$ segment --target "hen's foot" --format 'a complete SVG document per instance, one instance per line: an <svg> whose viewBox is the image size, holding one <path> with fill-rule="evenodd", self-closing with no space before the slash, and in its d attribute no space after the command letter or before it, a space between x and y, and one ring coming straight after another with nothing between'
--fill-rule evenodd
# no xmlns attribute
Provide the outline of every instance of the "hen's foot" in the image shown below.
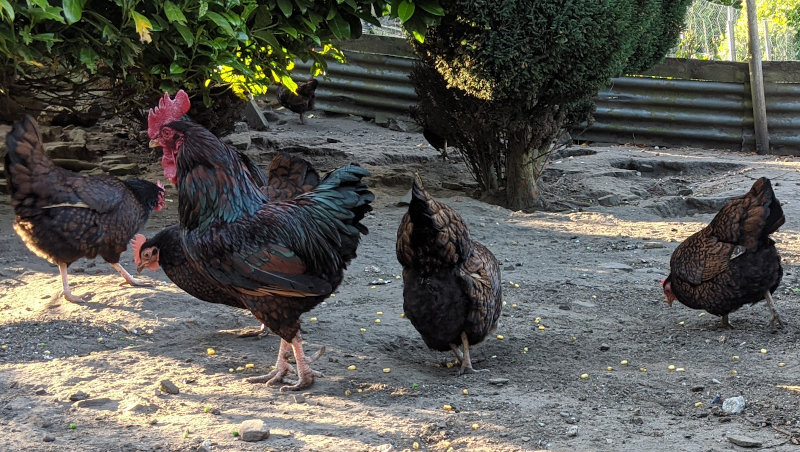
<svg viewBox="0 0 800 452"><path fill-rule="evenodd" d="M771 313L772 317L769 324L770 328L775 329L779 329L783 328L784 324L780 318L775 308L773 300L771 294L768 290L765 294L765 298Z"/></svg>
<svg viewBox="0 0 800 452"><path fill-rule="evenodd" d="M152 283L140 281L132 277L118 262L114 264L109 264L125 279L125 283L120 285L124 285L128 284L132 286L143 287L152 287L153 285Z"/></svg>
<svg viewBox="0 0 800 452"><path fill-rule="evenodd" d="M489 369L475 369L471 366L467 367L462 366L459 370L458 376L459 375L460 376L466 374L480 373L485 372L489 372Z"/></svg>
<svg viewBox="0 0 800 452"><path fill-rule="evenodd" d="M67 300L73 303L81 303L87 301L88 301L88 299L74 295L69 291L63 291L58 294L58 295L63 297Z"/></svg>
<svg viewBox="0 0 800 452"><path fill-rule="evenodd" d="M734 327L730 324L729 319L727 314L724 314L721 319L721 323L722 327L732 329L734 329Z"/></svg>

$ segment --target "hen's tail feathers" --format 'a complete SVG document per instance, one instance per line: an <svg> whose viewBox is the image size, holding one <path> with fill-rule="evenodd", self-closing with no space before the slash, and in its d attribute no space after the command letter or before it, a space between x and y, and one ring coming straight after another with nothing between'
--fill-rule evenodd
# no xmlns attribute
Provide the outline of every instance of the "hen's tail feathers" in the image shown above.
<svg viewBox="0 0 800 452"><path fill-rule="evenodd" d="M764 209L766 216L763 233L764 237L777 231L785 222L785 216L779 201L776 197L773 190L772 185L769 179L765 177L761 177L756 181L751 189L751 193L758 199L757 206Z"/></svg>
<svg viewBox="0 0 800 452"><path fill-rule="evenodd" d="M237 149L236 152L239 159L248 172L254 184L259 187L265 187L268 183L268 178L260 168L242 151Z"/></svg>
<svg viewBox="0 0 800 452"><path fill-rule="evenodd" d="M6 137L6 144L8 151L5 158L5 168L10 192L12 196L12 204L15 206L29 194L38 192L37 187L43 183L52 189L47 181L46 174L52 171L56 166L45 155L38 126L32 116L26 115L23 120L15 122L11 131Z"/></svg>
<svg viewBox="0 0 800 452"><path fill-rule="evenodd" d="M267 195L271 201L283 200L290 199L300 194L311 191L319 185L320 181L319 175L309 162L302 158L289 155L288 153L280 153L273 158L270 165L268 179L268 190Z"/></svg>

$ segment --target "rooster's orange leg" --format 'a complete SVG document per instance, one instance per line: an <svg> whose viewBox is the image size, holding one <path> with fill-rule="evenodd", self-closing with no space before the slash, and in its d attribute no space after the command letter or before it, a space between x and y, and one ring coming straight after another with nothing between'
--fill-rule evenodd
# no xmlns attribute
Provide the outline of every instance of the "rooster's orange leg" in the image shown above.
<svg viewBox="0 0 800 452"><path fill-rule="evenodd" d="M770 292L766 291L765 295L765 299L768 305L772 315L772 318L769 324L772 328L783 328L783 323L778 314L775 308L773 299Z"/></svg>
<svg viewBox="0 0 800 452"><path fill-rule="evenodd" d="M126 283L132 286L136 286L147 287L152 286L152 284L139 281L134 278L118 263L110 263L111 266L125 279Z"/></svg>
<svg viewBox="0 0 800 452"><path fill-rule="evenodd" d="M294 372L293 367L288 362L288 357L290 349L290 344L281 338L278 356L274 370L265 375L251 377L244 380L250 383L267 383L271 385L275 385L283 382L283 378L290 372Z"/></svg>
<svg viewBox="0 0 800 452"><path fill-rule="evenodd" d="M71 302L76 303L84 302L85 300L83 298L76 296L72 294L69 286L67 272L67 264L59 263L58 266L62 281L63 290L63 294L64 298Z"/></svg>
<svg viewBox="0 0 800 452"><path fill-rule="evenodd" d="M302 340L298 332L292 340L291 345L294 352L297 368L298 380L296 384L288 386L284 386L279 389L282 391L295 391L305 389L313 384L315 377L325 377L322 373L314 370L310 368L309 364L317 360L324 352L324 347L309 359L305 356L302 345Z"/></svg>

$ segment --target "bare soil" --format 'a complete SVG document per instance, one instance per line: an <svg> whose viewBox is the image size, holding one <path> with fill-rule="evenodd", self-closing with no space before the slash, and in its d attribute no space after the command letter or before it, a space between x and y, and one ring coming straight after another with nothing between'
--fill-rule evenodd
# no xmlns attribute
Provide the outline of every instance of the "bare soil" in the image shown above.
<svg viewBox="0 0 800 452"><path fill-rule="evenodd" d="M277 150L300 153L323 171L354 160L369 168L376 197L373 214L365 221L370 229L337 294L302 318L307 352L328 348L315 367L326 375L300 395L242 381L245 377L266 373L277 357L278 337L240 338L237 333L259 325L249 312L196 300L176 287L162 273L148 274L156 284L153 288L120 287L121 278L103 261L79 261L69 269L75 293L93 295L82 305L52 298L61 288L57 268L30 253L12 230L13 213L5 196L0 204L0 443L2 451L191 451L200 449L226 451L378 451L418 449L435 451L602 450L739 450L728 438L749 437L767 450L795 451L800 433L800 355L800 284L797 273L800 256L800 166L797 159L694 149L659 149L631 146L572 146L555 156L546 175L547 211L515 212L471 198L476 187L458 156L445 163L418 133L392 131L355 118L315 115L302 127L294 114L278 112L284 120L267 132L252 133L251 153L263 166ZM429 351L402 312L402 284L394 250L397 225L406 208L398 205L409 190L412 173L419 172L433 194L463 215L475 238L487 245L502 262L505 306L497 333L473 349L473 365L489 371L459 377L451 354ZM666 306L659 283L668 271L669 256L679 242L705 225L728 196L742 195L759 176L771 177L788 220L775 237L784 262L784 279L774 298L787 326L776 333L768 328L768 309L763 302L731 314L732 329L722 329L718 318L680 305ZM246 419L264 419L272 435L262 442L243 442L233 434ZM154 215L143 233L149 236L176 220L177 203L174 188L168 188L169 208ZM147 164L147 177L161 178L158 161L140 143L126 150ZM747 401L742 414L725 414L721 402L739 395ZM167 394L159 389L162 379L176 384L179 394ZM121 262L130 270L134 264L129 250Z"/></svg>

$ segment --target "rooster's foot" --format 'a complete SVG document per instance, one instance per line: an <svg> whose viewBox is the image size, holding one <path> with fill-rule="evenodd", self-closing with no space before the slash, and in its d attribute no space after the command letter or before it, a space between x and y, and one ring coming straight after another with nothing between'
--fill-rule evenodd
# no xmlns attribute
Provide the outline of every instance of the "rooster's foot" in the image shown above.
<svg viewBox="0 0 800 452"><path fill-rule="evenodd" d="M287 363L285 366L278 367L265 375L246 378L245 381L249 383L266 383L271 386L279 385L285 382L283 378L290 373L295 373L295 369Z"/></svg>
<svg viewBox="0 0 800 452"><path fill-rule="evenodd" d="M307 388L311 386L314 382L316 377L324 377L324 373L308 368L308 372L304 373L295 384L291 385L283 386L280 389L281 392L294 391L302 390Z"/></svg>
<svg viewBox="0 0 800 452"><path fill-rule="evenodd" d="M489 372L489 369L475 369L471 366L467 367L462 366L459 371L458 375L460 376L466 374L480 373L485 372Z"/></svg>
<svg viewBox="0 0 800 452"><path fill-rule="evenodd" d="M81 297L74 295L70 292L66 292L62 291L57 294L56 298L63 295L63 298L73 303L80 303L88 301L88 297Z"/></svg>
<svg viewBox="0 0 800 452"><path fill-rule="evenodd" d="M131 276L119 263L109 264L125 279L125 283L121 284L122 285L128 284L132 286L141 287L153 287L152 283L140 281Z"/></svg>

